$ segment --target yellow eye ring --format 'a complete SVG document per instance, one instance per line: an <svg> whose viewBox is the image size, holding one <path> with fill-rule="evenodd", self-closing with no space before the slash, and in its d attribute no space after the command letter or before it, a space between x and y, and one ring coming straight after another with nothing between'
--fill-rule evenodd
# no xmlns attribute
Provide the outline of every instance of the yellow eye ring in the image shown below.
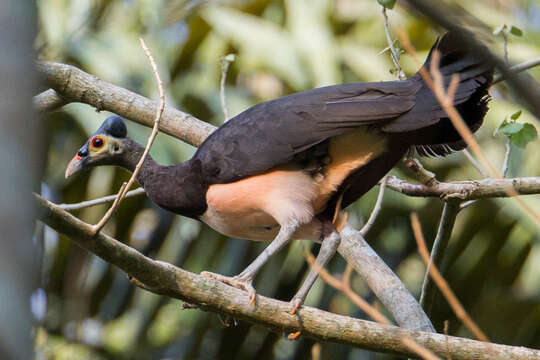
<svg viewBox="0 0 540 360"><path fill-rule="evenodd" d="M104 146L104 141L101 137L97 136L95 136L91 141L90 143L92 147L98 149Z"/></svg>

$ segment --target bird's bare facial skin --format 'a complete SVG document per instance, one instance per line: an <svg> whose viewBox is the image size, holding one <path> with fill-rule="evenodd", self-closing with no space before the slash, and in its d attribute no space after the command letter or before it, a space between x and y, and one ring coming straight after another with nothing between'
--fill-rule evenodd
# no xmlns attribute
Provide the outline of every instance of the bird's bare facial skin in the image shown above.
<svg viewBox="0 0 540 360"><path fill-rule="evenodd" d="M97 135L91 139L89 149L94 152L98 152L102 149L103 149L106 142L106 140L103 136Z"/></svg>
<svg viewBox="0 0 540 360"><path fill-rule="evenodd" d="M85 168L101 165L107 165L113 157L121 153L122 147L122 142L118 139L103 134L99 134L94 136L85 144L81 148L69 163L66 169L65 176L67 178Z"/></svg>

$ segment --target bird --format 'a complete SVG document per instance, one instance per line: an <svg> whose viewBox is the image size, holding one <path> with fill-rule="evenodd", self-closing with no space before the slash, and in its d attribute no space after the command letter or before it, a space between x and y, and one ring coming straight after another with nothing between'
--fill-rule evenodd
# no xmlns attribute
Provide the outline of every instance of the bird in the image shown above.
<svg viewBox="0 0 540 360"><path fill-rule="evenodd" d="M264 251L244 270L236 276L226 276L209 272L200 273L247 291L251 304L255 301L256 292L252 283L257 273L270 257L294 239L306 239L322 244L316 259L318 266L325 266L335 253L341 240L335 216L372 188L407 154L416 153L422 156L443 156L466 148L466 144L419 72L408 79L384 82L362 82L327 86L293 94L255 105L232 118L207 137L190 159L179 164L166 166L158 164L148 155L136 178L150 199L166 210L204 222L217 231L231 237L257 241L271 241ZM453 99L453 104L471 131L479 130L488 109L489 89L493 79L493 66L486 62L480 50L468 47L449 31L435 42L423 67L429 69L436 51L440 56L439 70L447 87L454 73L460 77ZM125 120L115 115L106 119L99 128L78 151L66 168L66 178L83 169L104 165L116 165L133 172L144 151L143 146L128 138ZM290 302L292 315L302 305L318 274L313 267Z"/></svg>

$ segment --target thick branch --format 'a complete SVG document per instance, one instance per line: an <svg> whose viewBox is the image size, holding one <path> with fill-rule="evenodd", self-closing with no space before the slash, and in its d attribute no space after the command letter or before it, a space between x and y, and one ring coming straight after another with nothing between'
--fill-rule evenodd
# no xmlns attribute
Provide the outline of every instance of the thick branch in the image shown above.
<svg viewBox="0 0 540 360"><path fill-rule="evenodd" d="M428 185L412 184L406 181L390 175L387 181L387 187L391 189L402 193L409 196L424 197L434 197L455 198L463 200L498 197L508 197L507 189L514 189L519 195L536 194L540 194L540 177L526 177L520 178L498 179L489 178L478 180L459 181L447 182L436 182L429 186Z"/></svg>
<svg viewBox="0 0 540 360"><path fill-rule="evenodd" d="M294 317L289 314L289 303L258 296L256 306L250 306L248 298L243 291L226 285L218 281L197 275L163 262L151 260L134 249L102 233L92 236L92 227L62 210L57 206L36 195L35 200L41 211L40 217L46 224L70 237L79 245L122 269L142 283L147 290L187 301L197 305L204 310L217 312L262 325L278 332L292 332L301 331L303 335L319 340L337 342L376 351L389 352L407 356L415 355L401 340L408 336L426 348L443 357L448 356L455 360L464 359L539 359L540 351L526 348L486 343L467 339L424 332L414 331L333 314L310 307L302 307Z"/></svg>
<svg viewBox="0 0 540 360"><path fill-rule="evenodd" d="M37 68L47 85L54 89L66 102L82 102L93 106L98 110L107 110L149 127L153 127L156 110L159 104L142 96L125 89L106 82L75 67L64 64L48 62L37 63ZM213 131L215 127L179 110L166 106L159 128L163 132L181 139L195 146L200 145L205 138Z"/></svg>
<svg viewBox="0 0 540 360"><path fill-rule="evenodd" d="M431 322L420 305L395 274L384 262L369 245L358 231L346 225L341 232L341 241L338 251L355 269L372 290L377 297L384 305L387 309L391 310L393 317L400 326L410 329L434 332L435 331Z"/></svg>

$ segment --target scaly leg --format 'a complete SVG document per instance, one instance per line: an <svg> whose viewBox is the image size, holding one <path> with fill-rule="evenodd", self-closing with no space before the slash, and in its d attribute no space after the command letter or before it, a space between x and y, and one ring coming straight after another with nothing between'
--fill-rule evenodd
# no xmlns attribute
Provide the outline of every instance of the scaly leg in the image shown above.
<svg viewBox="0 0 540 360"><path fill-rule="evenodd" d="M230 285L247 291L250 297L250 304L253 304L255 300L256 292L252 284L253 279L262 266L265 264L272 255L284 247L291 239L294 234L298 229L300 225L298 222L293 220L284 225L282 225L278 234L270 244L248 267L237 276L231 277L226 276L205 271L200 274L204 276L210 277Z"/></svg>
<svg viewBox="0 0 540 360"><path fill-rule="evenodd" d="M323 239L321 247L316 259L315 264L311 269L299 290L290 302L292 307L291 314L294 315L298 309L303 303L308 293L318 276L319 269L324 267L336 252L341 240L340 234L336 231L334 231Z"/></svg>

